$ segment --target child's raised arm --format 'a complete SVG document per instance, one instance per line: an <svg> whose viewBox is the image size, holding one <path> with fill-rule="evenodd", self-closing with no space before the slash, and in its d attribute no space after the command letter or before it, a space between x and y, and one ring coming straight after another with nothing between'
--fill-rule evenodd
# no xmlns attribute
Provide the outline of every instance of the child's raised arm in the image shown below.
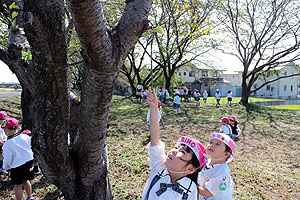
<svg viewBox="0 0 300 200"><path fill-rule="evenodd" d="M147 101L150 107L150 134L151 140L150 138L151 146L160 145L159 140L159 131L158 114L158 102L154 89L152 89L151 91L150 89L147 99Z"/></svg>

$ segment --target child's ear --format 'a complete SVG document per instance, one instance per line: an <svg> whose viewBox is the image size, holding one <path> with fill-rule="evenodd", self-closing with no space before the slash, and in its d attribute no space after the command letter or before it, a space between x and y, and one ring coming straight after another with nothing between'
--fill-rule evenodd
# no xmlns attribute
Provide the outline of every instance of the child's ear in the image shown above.
<svg viewBox="0 0 300 200"><path fill-rule="evenodd" d="M192 164L188 164L186 170L185 170L188 174L192 174L196 172L197 171L197 167L196 169Z"/></svg>

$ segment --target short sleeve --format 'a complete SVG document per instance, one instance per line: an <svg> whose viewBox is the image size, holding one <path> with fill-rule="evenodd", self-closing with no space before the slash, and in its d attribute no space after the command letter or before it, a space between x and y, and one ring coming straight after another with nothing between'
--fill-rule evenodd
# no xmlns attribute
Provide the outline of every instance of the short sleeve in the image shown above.
<svg viewBox="0 0 300 200"><path fill-rule="evenodd" d="M165 144L161 141L160 140L160 145L150 146L150 142L147 146L147 148L149 156L148 162L151 170L154 170L160 167L164 166L164 161L166 157L165 150Z"/></svg>
<svg viewBox="0 0 300 200"><path fill-rule="evenodd" d="M226 191L226 190L230 185L231 184L230 177L229 177L226 175L223 174L216 177L214 177L210 179L205 183L204 187L209 190L209 192L213 194L213 197L221 192Z"/></svg>

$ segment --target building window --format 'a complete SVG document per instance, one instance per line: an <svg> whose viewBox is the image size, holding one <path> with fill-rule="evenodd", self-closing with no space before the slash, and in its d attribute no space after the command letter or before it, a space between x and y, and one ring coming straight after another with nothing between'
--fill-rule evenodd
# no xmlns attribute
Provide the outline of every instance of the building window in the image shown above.
<svg viewBox="0 0 300 200"><path fill-rule="evenodd" d="M189 73L189 77L194 77L195 76L194 71L190 71Z"/></svg>
<svg viewBox="0 0 300 200"><path fill-rule="evenodd" d="M208 77L208 71L203 71L202 73L202 77Z"/></svg>
<svg viewBox="0 0 300 200"><path fill-rule="evenodd" d="M267 91L271 90L270 89L270 86L268 84L267 86Z"/></svg>
<svg viewBox="0 0 300 200"><path fill-rule="evenodd" d="M183 76L186 76L186 72L183 72Z"/></svg>
<svg viewBox="0 0 300 200"><path fill-rule="evenodd" d="M284 86L284 91L288 90L287 89L287 86L285 84Z"/></svg>
<svg viewBox="0 0 300 200"><path fill-rule="evenodd" d="M271 92L275 91L274 90L274 87L271 87Z"/></svg>
<svg viewBox="0 0 300 200"><path fill-rule="evenodd" d="M287 72L285 72L284 75L287 76Z"/></svg>
<svg viewBox="0 0 300 200"><path fill-rule="evenodd" d="M178 76L181 76L181 72L177 73L180 75Z"/></svg>
<svg viewBox="0 0 300 200"><path fill-rule="evenodd" d="M291 84L291 93L293 90L293 86Z"/></svg>

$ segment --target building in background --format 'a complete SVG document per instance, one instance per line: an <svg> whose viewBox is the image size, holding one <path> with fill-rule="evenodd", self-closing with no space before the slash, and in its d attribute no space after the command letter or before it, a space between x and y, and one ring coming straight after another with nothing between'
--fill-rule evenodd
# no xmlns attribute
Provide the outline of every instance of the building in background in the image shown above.
<svg viewBox="0 0 300 200"><path fill-rule="evenodd" d="M286 78L283 78L276 81L268 84L252 94L252 96L259 97L281 98L284 99L292 99L299 98L300 96L300 76L298 75L299 76L294 76ZM286 76L294 74L298 74L300 71L299 67L297 67L294 63L290 63L283 66L278 67L274 70L266 73L265 76L266 80L272 80L278 77L276 74L280 76L286 75L284 76ZM262 84L265 82L263 78L262 76L262 78L257 80L253 85L253 89L257 88Z"/></svg>

